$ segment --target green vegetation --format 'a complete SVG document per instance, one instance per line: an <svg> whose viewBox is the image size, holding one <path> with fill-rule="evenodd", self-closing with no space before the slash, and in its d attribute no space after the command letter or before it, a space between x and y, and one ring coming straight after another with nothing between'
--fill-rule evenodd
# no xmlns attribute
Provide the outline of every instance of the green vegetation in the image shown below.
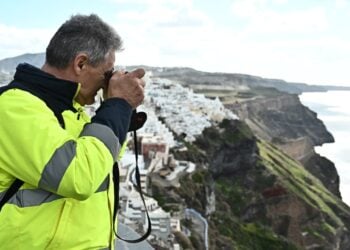
<svg viewBox="0 0 350 250"><path fill-rule="evenodd" d="M336 234L336 229L327 223L323 222L325 223L322 223L322 229L324 232L328 232L334 235Z"/></svg>
<svg viewBox="0 0 350 250"><path fill-rule="evenodd" d="M286 240L272 232L270 228L265 227L256 223L249 223L241 225L242 232L246 233L247 240L250 242L256 242L251 245L252 249L259 249L263 250L268 249L286 249L290 250L295 249L299 249L294 245L292 244L287 242ZM248 244L244 243L244 248L246 248ZM248 248L249 250L249 245Z"/></svg>
<svg viewBox="0 0 350 250"><path fill-rule="evenodd" d="M248 194L243 190L243 186L239 183L237 182L233 182L227 179L222 178L217 180L216 181L216 190L219 196L222 196L222 200L225 200L228 205L230 206L231 212L237 216L241 213L241 209L245 207L245 206L249 204L250 198Z"/></svg>
<svg viewBox="0 0 350 250"><path fill-rule="evenodd" d="M181 232L174 232L174 235L177 242L181 245L182 249L188 250L189 249L194 249L194 247L192 245L191 241Z"/></svg>
<svg viewBox="0 0 350 250"><path fill-rule="evenodd" d="M343 226L341 216L348 216L349 212L347 207L335 196L324 187L321 182L296 161L285 154L276 147L266 142L257 140L247 125L240 121L225 120L216 127L207 128L194 144L184 142L188 150L175 157L179 159L191 160L197 164L197 171L180 179L181 187L171 191L168 195L174 192L185 201L187 207L193 208L203 215L208 211L208 196L215 188L215 211L208 217L210 246L214 249L265 250L299 249L296 245L281 235L289 235L289 229L290 221L300 224L300 233L306 233L318 244L327 243L328 239L334 237L338 228ZM297 222L293 213L277 212L276 217L280 222L274 221L273 206L277 207L285 202L293 202L294 199L299 201L304 222ZM184 245L191 245L196 249L201 243L195 232L190 239L191 243L184 243ZM161 190L164 194L155 196L162 202L167 202L167 191ZM184 221L187 227L192 231L188 221Z"/></svg>
<svg viewBox="0 0 350 250"><path fill-rule="evenodd" d="M211 176L208 170L204 169L200 169L191 174L184 177L180 179L180 187L176 190L179 195L186 201L187 206L195 209L203 214L204 214L205 210L207 190L205 186L212 182Z"/></svg>
<svg viewBox="0 0 350 250"><path fill-rule="evenodd" d="M187 142L183 140L180 140L187 149L186 151L171 150L171 153L174 154L175 159L179 160L192 161L190 162L200 163L207 162L208 160L206 154L207 153L194 144Z"/></svg>
<svg viewBox="0 0 350 250"><path fill-rule="evenodd" d="M158 201L159 206L163 207L166 203L166 198L163 194L158 186L152 185L152 190L153 198Z"/></svg>
<svg viewBox="0 0 350 250"><path fill-rule="evenodd" d="M330 206L335 207L341 211L348 214L349 212L339 199L332 194L324 187L320 181L306 170L300 164L271 145L265 142L259 142L258 144L263 163L271 171L277 176L279 176L280 181L292 192L312 207L319 209L331 218L333 225L328 225L328 231L333 232L335 227L344 225L341 220Z"/></svg>
<svg viewBox="0 0 350 250"><path fill-rule="evenodd" d="M152 183L151 188L152 186L152 196L158 203L166 212L176 212L180 210L180 206L181 206L178 200L176 200L174 196L171 196L166 193L173 191L171 190L174 188L170 187L166 188L167 187L161 187Z"/></svg>
<svg viewBox="0 0 350 250"><path fill-rule="evenodd" d="M241 219L246 212L248 207L254 204L258 205L261 199L260 192L266 188L273 186L276 181L276 176L270 174L266 171L262 171L262 166L258 163L255 169L250 170L249 177L254 185L246 187L247 174L235 175L233 179L229 176L216 179L216 199L217 203L216 208L217 211L211 216L211 221L215 226L215 230L218 231L217 235L221 235L227 238L232 239L236 246L234 249L246 250L251 249L271 250L278 249L298 249L296 246L286 239L274 233L270 227L270 223L269 219L265 217L264 206L255 208L260 210L259 216L254 219L254 223L250 222L246 222Z"/></svg>
<svg viewBox="0 0 350 250"><path fill-rule="evenodd" d="M256 96L255 93L254 93L250 91L239 91L241 92L237 92L236 98L237 97L241 99L248 99L252 98Z"/></svg>
<svg viewBox="0 0 350 250"><path fill-rule="evenodd" d="M219 148L226 144L234 145L234 144L238 145L240 143L244 141L253 139L254 135L246 124L239 121L234 121L225 119L219 124L219 128L212 127L206 128L203 132L202 136L198 137L195 143L196 146L192 145L189 149L192 152L197 155L200 153L203 155L212 155Z"/></svg>
<svg viewBox="0 0 350 250"><path fill-rule="evenodd" d="M262 225L258 223L244 223L240 221L236 218L228 213L222 212L216 212L212 221L217 225L217 229L220 235L227 237L233 240L236 246L234 249L243 250L252 250L250 249L259 250L297 250L298 248L293 244L286 239L282 237L277 235L269 228Z"/></svg>
<svg viewBox="0 0 350 250"><path fill-rule="evenodd" d="M195 89L194 92L197 93L203 94L207 97L209 98L213 98L218 97L222 102L227 103L233 103L243 101L245 100L263 96L266 97L273 97L282 95L282 93L276 89L272 87L261 87L257 86L244 90L239 90L227 89L223 86L220 90L220 86L216 86L216 88L215 89L211 88L207 88Z"/></svg>
<svg viewBox="0 0 350 250"><path fill-rule="evenodd" d="M219 127L224 129L224 131L222 135L221 134L222 139L226 140L229 142L233 143L241 141L243 139L253 139L254 135L246 123L241 122L237 122L233 124L231 120L224 119L219 125Z"/></svg>
<svg viewBox="0 0 350 250"><path fill-rule="evenodd" d="M196 235L192 235L188 238L190 238L191 242L194 247L194 249L201 249L201 247L203 244L202 240Z"/></svg>
<svg viewBox="0 0 350 250"><path fill-rule="evenodd" d="M192 179L195 183L201 184L204 183L205 179L205 175L209 172L205 171L201 170L203 171L196 171L194 174L193 172Z"/></svg>
<svg viewBox="0 0 350 250"><path fill-rule="evenodd" d="M282 92L278 91L276 88L270 87L261 87L257 86L251 89L252 94L253 92L256 96L257 95L268 97L272 97L282 95Z"/></svg>

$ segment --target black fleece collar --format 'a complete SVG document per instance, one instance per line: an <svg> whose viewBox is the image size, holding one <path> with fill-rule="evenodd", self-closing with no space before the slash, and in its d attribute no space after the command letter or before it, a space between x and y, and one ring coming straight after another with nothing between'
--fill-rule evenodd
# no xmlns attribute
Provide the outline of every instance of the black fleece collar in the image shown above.
<svg viewBox="0 0 350 250"><path fill-rule="evenodd" d="M38 68L26 63L22 63L17 66L16 72L14 76L14 80L19 82L24 83L31 89L35 89L43 94L52 96L53 98L58 99L63 102L71 106L78 89L78 83L71 81L60 79L52 75L45 72Z"/></svg>

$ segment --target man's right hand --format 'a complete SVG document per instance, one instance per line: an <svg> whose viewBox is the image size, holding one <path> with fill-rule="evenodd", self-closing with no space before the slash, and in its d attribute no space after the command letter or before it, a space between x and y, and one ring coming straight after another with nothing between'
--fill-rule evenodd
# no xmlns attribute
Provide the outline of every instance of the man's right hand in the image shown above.
<svg viewBox="0 0 350 250"><path fill-rule="evenodd" d="M107 93L107 98L111 98L116 97L121 98L127 101L132 107L134 109L142 103L144 98L144 91L145 83L142 78L145 74L144 69L140 68L126 74L123 72L118 72L114 73L109 82Z"/></svg>

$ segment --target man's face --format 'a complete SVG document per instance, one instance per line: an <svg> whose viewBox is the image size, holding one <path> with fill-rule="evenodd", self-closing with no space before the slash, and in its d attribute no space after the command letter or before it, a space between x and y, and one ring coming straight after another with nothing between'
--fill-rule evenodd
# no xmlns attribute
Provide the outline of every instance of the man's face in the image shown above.
<svg viewBox="0 0 350 250"><path fill-rule="evenodd" d="M86 68L83 74L79 77L79 81L81 85L81 88L78 95L77 100L81 105L90 104L94 103L96 94L99 89L106 87L107 82L106 81L106 76L110 73L113 68L115 61L115 55L114 51L107 54L105 61L100 64L96 66L91 66L93 65L86 64Z"/></svg>

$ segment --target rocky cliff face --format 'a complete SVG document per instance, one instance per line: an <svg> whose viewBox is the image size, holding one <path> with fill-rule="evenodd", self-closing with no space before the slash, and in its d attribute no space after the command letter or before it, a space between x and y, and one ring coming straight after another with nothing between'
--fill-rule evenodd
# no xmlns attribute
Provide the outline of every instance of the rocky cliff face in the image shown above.
<svg viewBox="0 0 350 250"><path fill-rule="evenodd" d="M209 228L210 249L350 249L350 208L340 200L339 177L333 164L328 160L316 154L313 149L315 145L320 145L334 140L316 114L301 104L297 95L292 95L269 89L248 88L238 92L233 91L231 96L225 94L225 104L240 117L242 121L225 121L217 127L208 128L193 144L187 144L188 151L174 152L177 159L184 159L196 162L201 169L182 179L180 188L170 190L159 190L158 196L171 197L170 202L183 202L184 206L194 208L208 218ZM203 238L192 229L192 249L203 249Z"/></svg>
<svg viewBox="0 0 350 250"><path fill-rule="evenodd" d="M290 141L294 141L303 138L309 138L311 143L311 147L328 142L334 142L334 138L332 136L327 130L322 121L317 118L317 114L306 107L302 105L297 95L286 94L280 93L282 94L270 97L263 97L253 98L230 105L231 104L225 105L235 111L237 115L247 123L258 136L266 140L282 144L286 144Z"/></svg>
<svg viewBox="0 0 350 250"><path fill-rule="evenodd" d="M321 145L328 142L334 142L334 138L327 130L322 121L317 118L317 114L306 107L302 105L297 95L291 94L282 93L271 96L260 96L225 105L234 111L241 119L245 121L255 134L262 139L272 143L290 156L299 161L313 174L318 177L327 188L334 194L340 197L339 188L339 177L333 164L327 159L322 157L315 153L314 146Z"/></svg>
<svg viewBox="0 0 350 250"><path fill-rule="evenodd" d="M289 93L296 93L300 94L304 91L326 91L322 86L314 86L308 85L304 83L293 83L278 79L270 79L257 76L242 74L218 73L201 72L190 68L179 67L177 68L150 68L154 73L155 76L171 79L179 81L184 82L189 85L206 85L235 86L242 86L257 87L255 86L264 87L272 87L281 91Z"/></svg>
<svg viewBox="0 0 350 250"><path fill-rule="evenodd" d="M319 178L322 183L334 194L339 197L341 197L341 195L339 189L339 176L337 172L336 168L333 162L332 162L328 159L315 153L309 157L304 161L303 162L303 166L312 174L318 178Z"/></svg>
<svg viewBox="0 0 350 250"><path fill-rule="evenodd" d="M293 84L278 80L238 74L228 74L200 72L187 68L159 68L154 71L154 75L165 77L179 81L186 85L195 87L195 91L199 92L211 97L219 96L226 106L234 111L252 130L257 137L272 143L288 155L302 163L304 167L320 179L325 186L334 194L340 197L339 188L339 177L333 164L327 159L321 157L315 153L314 147L329 142L334 142L334 138L327 130L322 121L317 118L317 114L301 104L297 94L301 93L301 91L322 91L322 88L317 88L317 86L306 86L302 84Z"/></svg>
<svg viewBox="0 0 350 250"><path fill-rule="evenodd" d="M207 217L209 224L210 249L350 249L350 208L346 205L335 195L325 188L322 183L299 163L271 144L261 139L257 139L245 124L240 121L225 121L216 128L213 127L205 130L188 151L174 152L177 158L190 159L195 161L201 169L181 180L181 188L160 191L164 197L175 197L174 193L178 194L178 202L184 202L188 206L194 208ZM213 197L212 192L215 192L215 211L212 205L208 203L208 197ZM197 238L195 241L198 247L202 239ZM211 206L209 214L206 206Z"/></svg>

